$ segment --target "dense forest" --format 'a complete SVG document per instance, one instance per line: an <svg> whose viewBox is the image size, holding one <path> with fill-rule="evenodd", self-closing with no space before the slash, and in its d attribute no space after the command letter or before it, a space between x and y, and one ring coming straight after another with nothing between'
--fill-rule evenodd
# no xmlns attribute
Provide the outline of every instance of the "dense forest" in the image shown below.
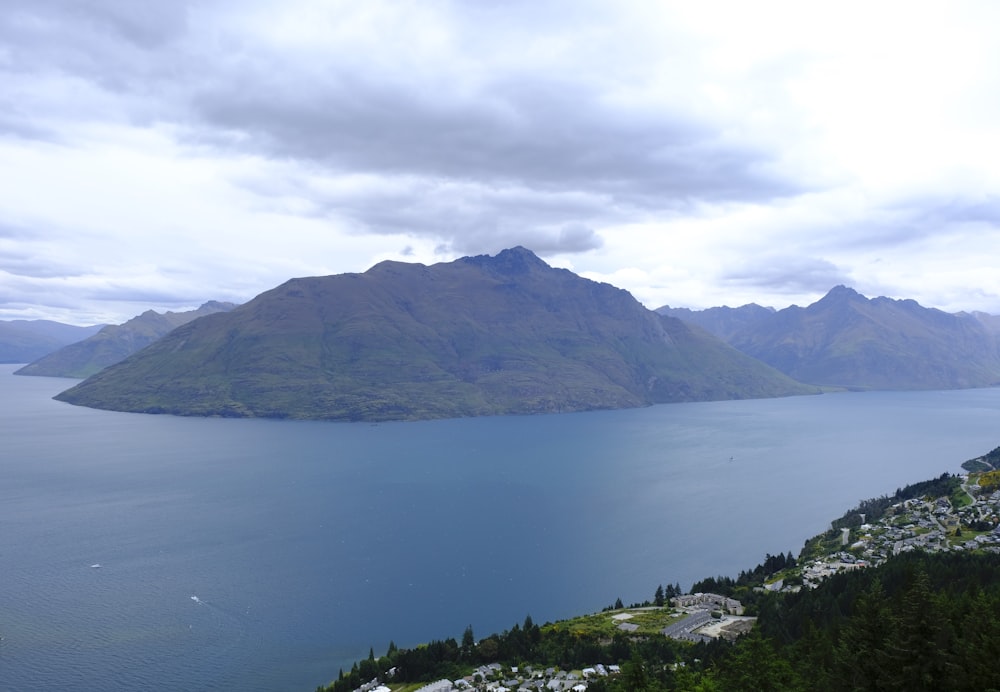
<svg viewBox="0 0 1000 692"><path fill-rule="evenodd" d="M840 573L815 588L794 593L766 593L754 603L759 618L755 630L732 645L723 640L692 644L661 637L634 637L620 632L609 639L572 632L569 628L536 625L527 617L523 624L476 642L470 627L460 641L449 639L408 650L391 646L384 657L370 656L325 689L334 692L349 691L395 667L394 682L457 678L483 663L533 664L573 669L599 661L621 663L621 675L589 682L589 692L624 692L672 690L810 690L1000 690L1000 618L1000 557L994 554L916 552L897 557L877 568Z"/></svg>
<svg viewBox="0 0 1000 692"><path fill-rule="evenodd" d="M996 665L1000 651L1000 558L994 554L952 553L914 553L898 556L876 569L854 571L833 576L816 589L780 595L761 601L757 634L742 641L718 660L717 677L725 683L723 689L886 690L986 690L1000 688L1000 670ZM758 665L745 665L752 658Z"/></svg>

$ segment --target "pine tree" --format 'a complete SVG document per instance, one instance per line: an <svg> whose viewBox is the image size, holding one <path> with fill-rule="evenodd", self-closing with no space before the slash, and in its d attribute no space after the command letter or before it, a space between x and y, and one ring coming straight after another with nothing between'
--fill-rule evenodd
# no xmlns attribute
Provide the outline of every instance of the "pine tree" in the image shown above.
<svg viewBox="0 0 1000 692"><path fill-rule="evenodd" d="M649 687L649 680L645 668L644 662L637 652L633 651L632 657L622 665L621 672L621 682L623 689L633 692L645 692Z"/></svg>
<svg viewBox="0 0 1000 692"><path fill-rule="evenodd" d="M876 577L867 590L855 600L853 616L847 621L834 652L835 673L847 689L876 691L889 688L892 682L889 648L897 640L897 624L886 598L881 581Z"/></svg>
<svg viewBox="0 0 1000 692"><path fill-rule="evenodd" d="M719 672L720 679L723 689L744 690L758 692L788 692L801 689L803 686L788 662L777 654L771 641L761 636L758 630L754 629L750 634L740 640L733 652L723 664Z"/></svg>
<svg viewBox="0 0 1000 692"><path fill-rule="evenodd" d="M906 690L931 690L946 689L948 680L947 671L949 665L943 619L932 596L927 573L922 568L917 570L911 586L904 592L896 646L891 652L896 673L896 684Z"/></svg>
<svg viewBox="0 0 1000 692"><path fill-rule="evenodd" d="M471 659L475 650L475 638L471 624L466 627L463 633L461 644L461 657L464 659Z"/></svg>

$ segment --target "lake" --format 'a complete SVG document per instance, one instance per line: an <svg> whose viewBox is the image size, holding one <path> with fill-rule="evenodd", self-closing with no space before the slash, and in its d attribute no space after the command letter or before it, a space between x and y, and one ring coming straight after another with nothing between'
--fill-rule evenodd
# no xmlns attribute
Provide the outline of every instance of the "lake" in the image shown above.
<svg viewBox="0 0 1000 692"><path fill-rule="evenodd" d="M12 376L15 365L0 370L0 690L76 689L211 690L312 690L373 650L460 636L468 624L480 638L531 617L538 623L598 610L620 598L627 603L651 598L658 584L679 583L685 590L700 577L735 574L762 561L765 553L794 552L856 502L950 470L1000 444L1000 388L939 392L868 392L766 400L663 405L628 411L379 424L183 418L95 411L50 400L72 380Z"/></svg>

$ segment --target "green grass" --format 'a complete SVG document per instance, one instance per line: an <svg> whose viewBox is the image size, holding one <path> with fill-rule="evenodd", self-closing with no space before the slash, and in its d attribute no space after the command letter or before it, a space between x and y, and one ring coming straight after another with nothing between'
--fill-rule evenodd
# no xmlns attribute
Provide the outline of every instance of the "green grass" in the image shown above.
<svg viewBox="0 0 1000 692"><path fill-rule="evenodd" d="M610 638L620 631L618 625L625 623L637 625L639 630L624 633L638 636L659 634L663 628L685 617L669 608L657 608L627 609L602 612L544 625L543 629L549 631L567 630L576 635L591 635L604 638ZM632 618L624 620L615 620L612 616L624 613L632 614Z"/></svg>
<svg viewBox="0 0 1000 692"><path fill-rule="evenodd" d="M833 529L807 540L803 549L800 555L800 561L807 561L812 559L821 558L843 549L842 534L839 529ZM848 546L857 540L857 532L852 529L851 536L848 541Z"/></svg>
<svg viewBox="0 0 1000 692"><path fill-rule="evenodd" d="M954 509L958 509L973 504L973 498L959 485L954 492L950 495L949 500Z"/></svg>

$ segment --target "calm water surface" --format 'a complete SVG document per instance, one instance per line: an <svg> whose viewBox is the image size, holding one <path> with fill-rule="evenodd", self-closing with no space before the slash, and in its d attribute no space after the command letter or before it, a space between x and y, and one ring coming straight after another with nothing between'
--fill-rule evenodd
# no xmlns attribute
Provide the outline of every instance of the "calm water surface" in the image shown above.
<svg viewBox="0 0 1000 692"><path fill-rule="evenodd" d="M1000 389L907 393L853 393L773 400L666 405L637 410L534 417L507 417L377 425L183 418L102 412L51 401L71 380L12 376L13 365L0 368L0 690L80 689L85 690L312 690L373 649L381 655L391 639L402 647L435 638L458 637L470 623L478 636L508 628L529 614L537 623L597 610L620 597L627 602L650 598L657 585L739 572L760 562L765 553L794 551L855 502L951 470L1000 444Z"/></svg>

